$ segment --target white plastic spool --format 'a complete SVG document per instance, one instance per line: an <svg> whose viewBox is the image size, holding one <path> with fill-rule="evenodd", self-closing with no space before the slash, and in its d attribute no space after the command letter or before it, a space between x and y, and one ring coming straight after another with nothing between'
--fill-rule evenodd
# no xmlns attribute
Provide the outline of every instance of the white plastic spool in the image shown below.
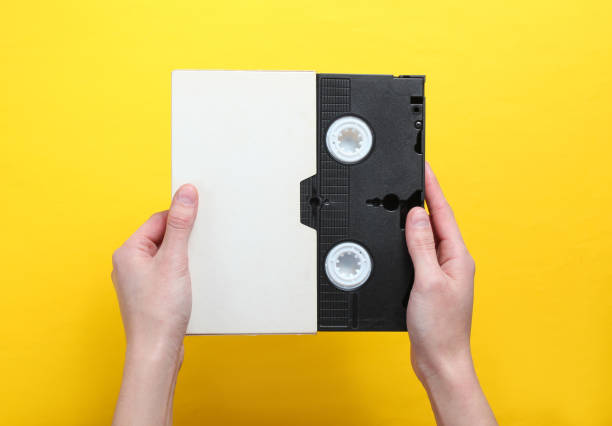
<svg viewBox="0 0 612 426"><path fill-rule="evenodd" d="M327 131L326 138L327 149L334 159L342 163L349 164L357 163L366 157L372 148L373 140L372 132L368 125L360 118L353 116L344 116L334 121Z"/></svg>
<svg viewBox="0 0 612 426"><path fill-rule="evenodd" d="M353 242L345 242L337 245L328 253L325 263L325 268L326 274L331 283L342 290L348 291L356 289L363 285L368 279L371 273L372 267L371 257L365 248L358 244Z"/></svg>

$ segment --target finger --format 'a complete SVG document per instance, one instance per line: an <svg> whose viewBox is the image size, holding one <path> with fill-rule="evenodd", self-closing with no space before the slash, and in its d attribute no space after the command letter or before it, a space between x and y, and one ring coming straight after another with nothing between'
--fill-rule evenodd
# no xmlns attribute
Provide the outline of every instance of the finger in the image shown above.
<svg viewBox="0 0 612 426"><path fill-rule="evenodd" d="M198 204L198 196L196 188L192 184L187 184L180 187L175 194L170 208L168 213L165 234L160 250L178 256L182 256L187 254L187 243L196 217Z"/></svg>
<svg viewBox="0 0 612 426"><path fill-rule="evenodd" d="M166 227L166 223L168 211L163 211L154 214L131 235L126 242L125 245L138 249L151 256L155 255L156 252L164 237Z"/></svg>
<svg viewBox="0 0 612 426"><path fill-rule="evenodd" d="M408 212L405 229L406 239L409 252L412 259L415 271L415 278L418 276L424 276L434 274L440 270L436 253L434 237L428 214L422 207L414 207Z"/></svg>
<svg viewBox="0 0 612 426"><path fill-rule="evenodd" d="M428 162L426 163L425 178L425 196L428 209L430 214L431 220L436 238L440 241L448 240L458 244L463 245L463 240L451 208L444 196L439 183Z"/></svg>

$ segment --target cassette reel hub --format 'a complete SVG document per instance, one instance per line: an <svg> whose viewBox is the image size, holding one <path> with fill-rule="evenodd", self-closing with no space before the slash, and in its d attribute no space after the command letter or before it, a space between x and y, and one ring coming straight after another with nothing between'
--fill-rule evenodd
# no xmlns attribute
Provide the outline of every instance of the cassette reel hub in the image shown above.
<svg viewBox="0 0 612 426"><path fill-rule="evenodd" d="M342 290L347 291L357 289L367 281L371 273L372 267L372 263L370 255L364 247L354 242L345 242L337 245L329 252L326 258L325 266L326 274L332 284Z"/></svg>
<svg viewBox="0 0 612 426"><path fill-rule="evenodd" d="M334 159L342 163L349 164L357 163L365 158L371 150L373 142L372 131L365 121L355 116L345 116L339 118L332 123L327 132L326 137L326 141L327 149Z"/></svg>

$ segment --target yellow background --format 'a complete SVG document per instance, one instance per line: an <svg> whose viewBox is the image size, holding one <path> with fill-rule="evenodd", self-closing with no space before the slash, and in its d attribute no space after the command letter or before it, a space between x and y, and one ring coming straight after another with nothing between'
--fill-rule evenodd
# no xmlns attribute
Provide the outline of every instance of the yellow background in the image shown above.
<svg viewBox="0 0 612 426"><path fill-rule="evenodd" d="M264 69L307 69L326 72L427 74L427 155L443 186L478 265L472 347L481 382L500 423L516 425L612 425L612 221L612 29L612 7L608 1L375 1L168 2L108 0L104 1L7 1L0 8L0 104L2 207L0 326L0 422L9 425L102 425L110 422L121 376L124 337L110 276L112 251L151 213L168 207L170 192L170 70L182 68ZM409 367L409 341L405 333L320 334L315 336L189 337L175 400L175 424L348 425L432 425L433 419L424 391Z"/></svg>

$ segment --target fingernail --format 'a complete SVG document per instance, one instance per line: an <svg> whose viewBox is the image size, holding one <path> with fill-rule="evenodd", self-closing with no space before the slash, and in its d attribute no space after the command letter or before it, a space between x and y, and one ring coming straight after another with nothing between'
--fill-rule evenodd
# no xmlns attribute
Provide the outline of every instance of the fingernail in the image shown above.
<svg viewBox="0 0 612 426"><path fill-rule="evenodd" d="M197 195L197 193L194 187L190 185L187 185L180 188L177 196L176 201L182 204L189 206L194 205Z"/></svg>
<svg viewBox="0 0 612 426"><path fill-rule="evenodd" d="M429 226L429 219L428 215L425 210L421 208L418 208L412 213L411 218L411 222L412 226L417 227L424 227Z"/></svg>

